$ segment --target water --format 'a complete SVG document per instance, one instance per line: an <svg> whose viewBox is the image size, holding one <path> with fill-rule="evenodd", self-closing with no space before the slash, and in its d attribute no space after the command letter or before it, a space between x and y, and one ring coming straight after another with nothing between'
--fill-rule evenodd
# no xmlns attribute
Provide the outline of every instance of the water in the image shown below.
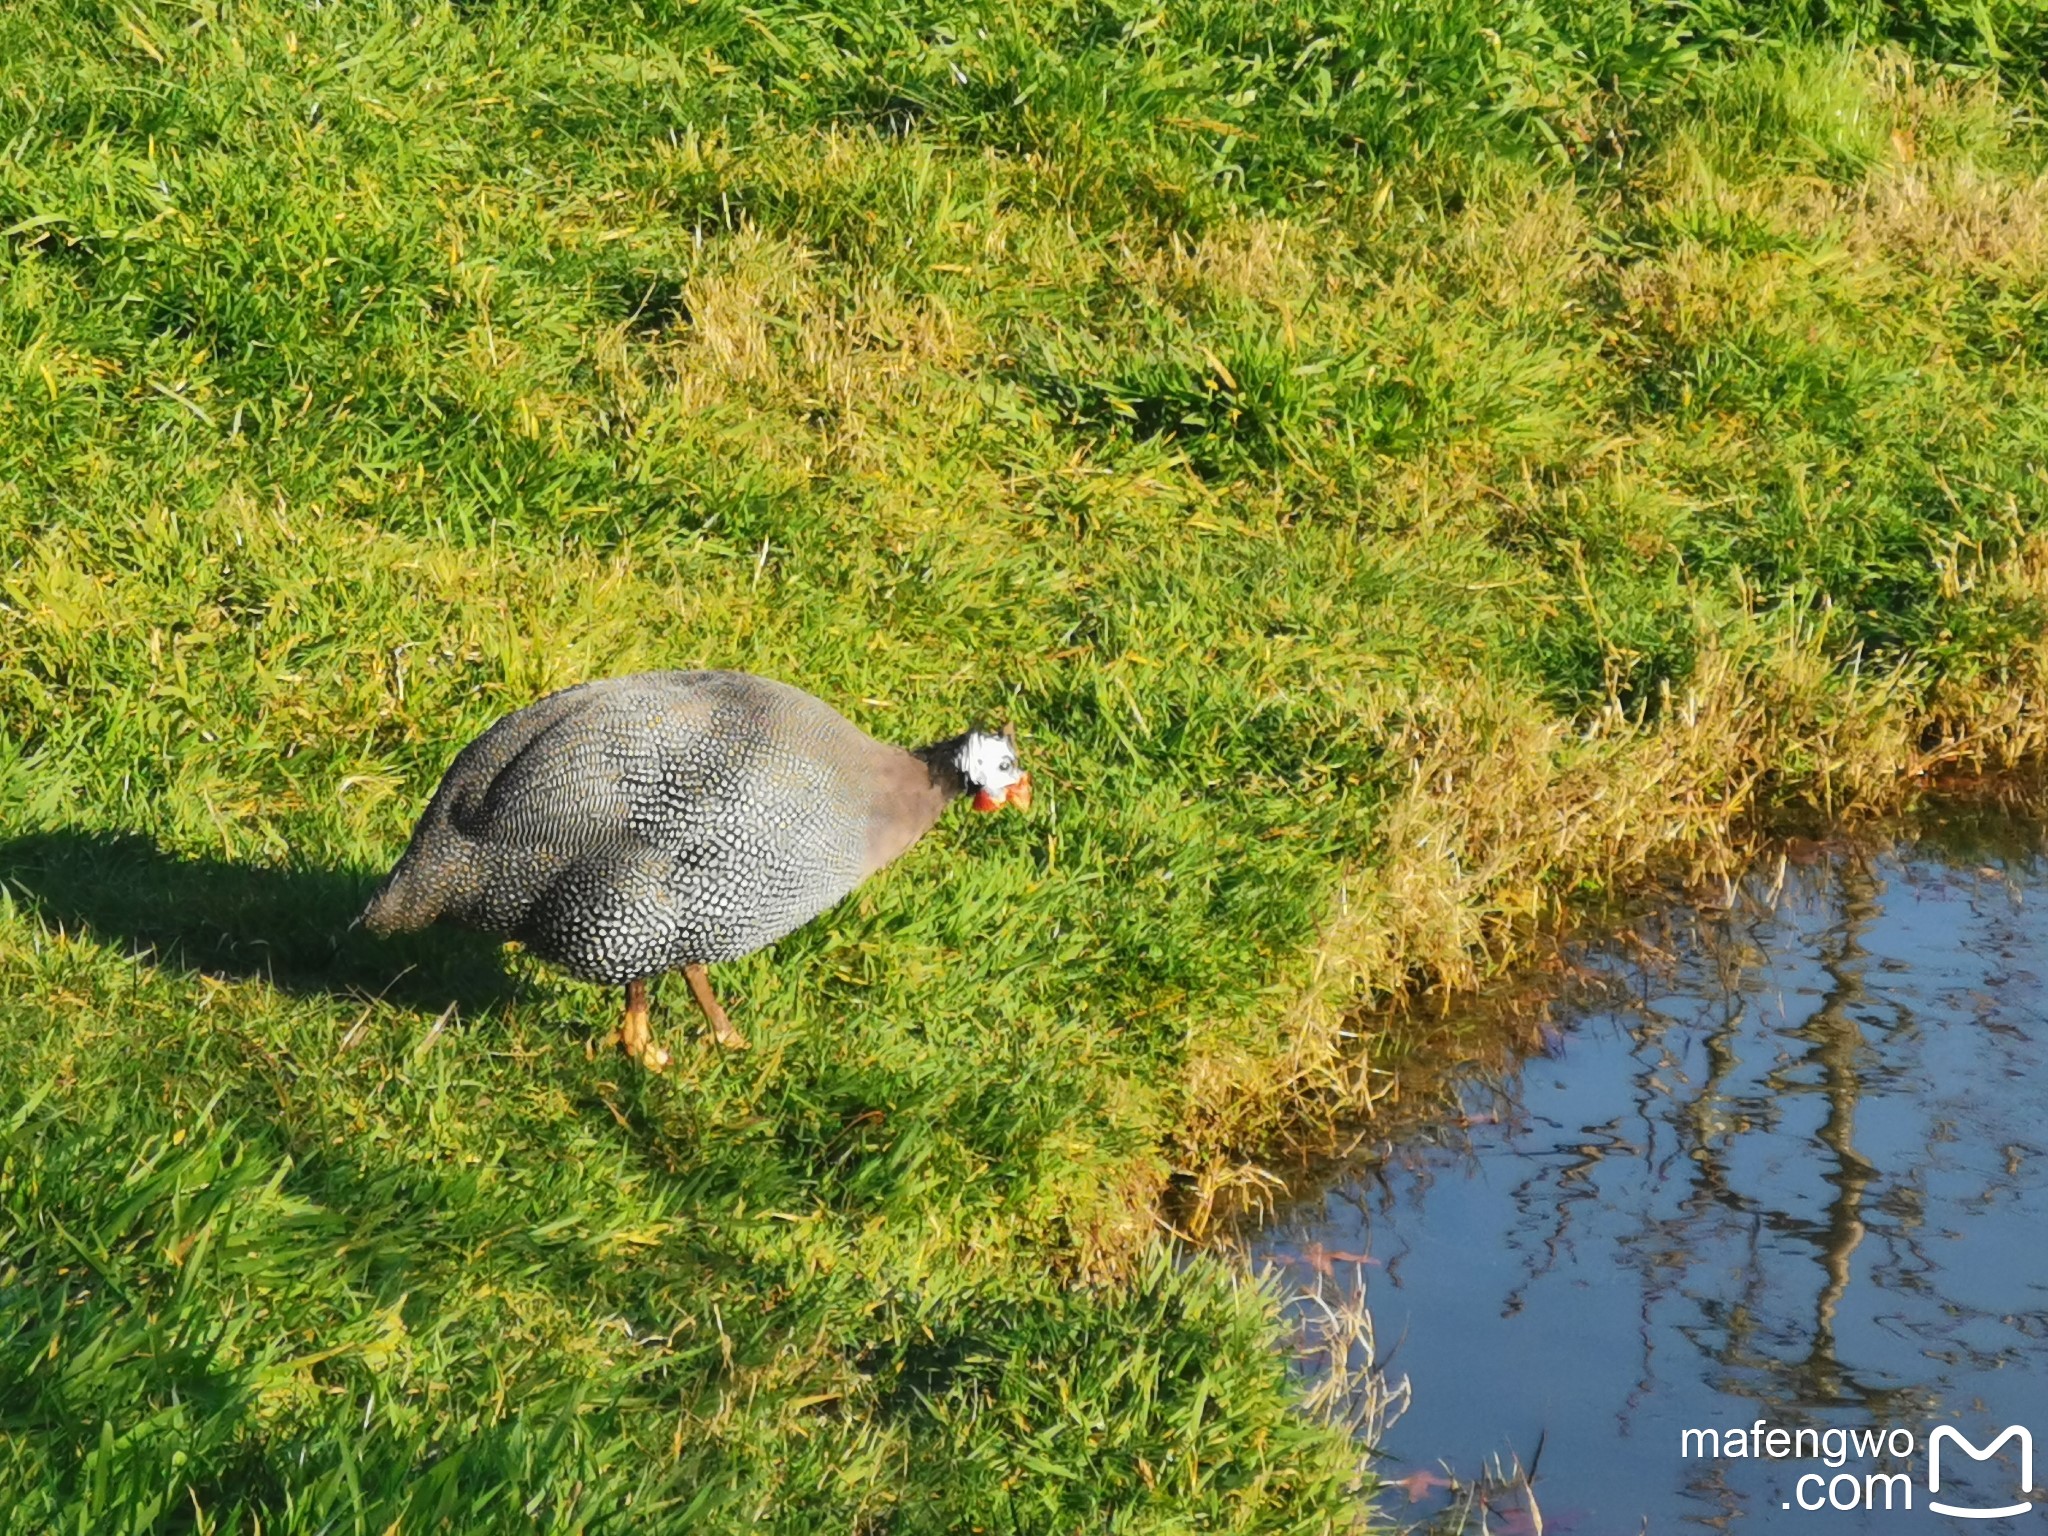
<svg viewBox="0 0 2048 1536"><path fill-rule="evenodd" d="M1467 1076L1453 1091L1457 1113L1273 1224L1261 1246L1277 1262L1363 1276L1383 1359L1412 1383L1413 1405L1385 1436L1383 1516L1405 1525L1472 1501L1489 1466L1537 1465L1533 1490L1546 1531L2048 1531L2048 1492L2027 1499L2021 1475L2048 1486L2048 863L2024 849L1954 859L1904 846L1882 855L1833 848L1753 877L1725 912L1675 913L1585 958L1608 985L1553 1015L1536 1053ZM1800 1455L1715 1455L1685 1430L1754 1427L1898 1433L1874 1455L1821 1440L1792 1443ZM2023 1469L2019 1436L1982 1463L1944 1442L1938 1493L1928 1488L1930 1432L1945 1423L1983 1449L2009 1425L2029 1431L2035 1467ZM1523 1494L1492 1492L1487 1529L1533 1530ZM1976 1509L2033 1505L2000 1520L1934 1514L1929 1501Z"/></svg>

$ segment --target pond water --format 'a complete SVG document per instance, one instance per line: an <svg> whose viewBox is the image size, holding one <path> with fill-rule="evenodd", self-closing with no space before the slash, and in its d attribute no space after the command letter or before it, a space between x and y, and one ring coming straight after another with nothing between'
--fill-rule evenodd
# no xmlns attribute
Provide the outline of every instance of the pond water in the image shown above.
<svg viewBox="0 0 2048 1536"><path fill-rule="evenodd" d="M1502 1531L1542 1531L2047 1531L2048 1432L2048 869L2039 848L2010 841L1956 855L1919 844L1878 851L1813 846L1737 885L1725 910L1675 911L1576 957L1601 983L1521 1034L1536 1045L1453 1081L1448 1115L1279 1217L1258 1241L1266 1259L1363 1279L1384 1367L1410 1381L1413 1403L1383 1436L1381 1517L1405 1527L1464 1510L1464 1529ZM1985 1460L1974 1459L2010 1426L2022 1429Z"/></svg>

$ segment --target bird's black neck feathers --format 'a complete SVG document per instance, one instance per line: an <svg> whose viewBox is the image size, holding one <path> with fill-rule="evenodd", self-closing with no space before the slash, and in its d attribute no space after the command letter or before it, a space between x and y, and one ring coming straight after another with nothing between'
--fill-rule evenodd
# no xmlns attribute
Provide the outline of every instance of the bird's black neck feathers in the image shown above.
<svg viewBox="0 0 2048 1536"><path fill-rule="evenodd" d="M924 764L934 784L951 799L967 794L975 788L966 779L961 769L959 760L972 732L965 733L914 750L912 754Z"/></svg>

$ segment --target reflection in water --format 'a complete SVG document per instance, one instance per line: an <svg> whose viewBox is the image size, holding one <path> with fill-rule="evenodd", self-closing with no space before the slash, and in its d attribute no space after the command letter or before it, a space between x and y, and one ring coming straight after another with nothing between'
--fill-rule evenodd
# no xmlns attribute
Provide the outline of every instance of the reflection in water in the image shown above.
<svg viewBox="0 0 2048 1536"><path fill-rule="evenodd" d="M1543 1449L1537 1489L1547 1529L1874 1529L1882 1514L1788 1511L1801 1474L1902 1470L1915 1481L1915 1511L1900 1528L2013 1529L2013 1522L1954 1521L1926 1512L1926 1434L1946 1422L1985 1445L2007 1423L2030 1426L2048 1478L2048 1034L2040 979L2048 967L2048 867L2031 855L1960 867L1909 852L1877 857L1839 852L1753 879L1725 912L1673 914L1590 958L1613 986L1563 1024L1556 1051L1463 1087L1459 1145L1404 1144L1312 1206L1287 1213L1261 1243L1280 1262L1330 1250L1364 1253L1380 1346L1414 1385L1414 1406L1388 1437L1395 1478L1439 1459L1468 1478L1490 1457ZM1747 1426L1911 1430L1916 1453L1820 1461L1680 1455L1683 1429ZM2021 1473L2015 1443L1993 1461L1943 1466L1944 1500L2009 1505Z"/></svg>

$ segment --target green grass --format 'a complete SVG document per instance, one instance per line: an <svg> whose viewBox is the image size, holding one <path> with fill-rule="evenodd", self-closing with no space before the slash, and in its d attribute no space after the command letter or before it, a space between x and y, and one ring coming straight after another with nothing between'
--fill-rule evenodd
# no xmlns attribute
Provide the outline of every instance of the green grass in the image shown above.
<svg viewBox="0 0 2048 1536"><path fill-rule="evenodd" d="M1159 1236L1161 1199L1191 1224L1261 1178L1261 1152L1361 1109L1372 1081L1343 1037L1356 1008L1503 964L1525 917L1671 860L1725 857L1737 830L1788 809L1892 809L1932 778L2039 754L2048 595L2048 21L2025 0L1908 5L1107 6L329 5L22 0L0 13L0 1529L103 1531L672 1530L1327 1531L1359 1521L1357 1450L1302 1409L1276 1293ZM494 717L558 685L641 666L733 665L795 680L905 743L1014 719L1040 794L1032 817L954 818L843 908L719 978L754 1052L715 1054L673 995L657 1004L679 1059L660 1081L583 1050L617 1000L457 933L379 945L345 927L455 749Z"/></svg>

